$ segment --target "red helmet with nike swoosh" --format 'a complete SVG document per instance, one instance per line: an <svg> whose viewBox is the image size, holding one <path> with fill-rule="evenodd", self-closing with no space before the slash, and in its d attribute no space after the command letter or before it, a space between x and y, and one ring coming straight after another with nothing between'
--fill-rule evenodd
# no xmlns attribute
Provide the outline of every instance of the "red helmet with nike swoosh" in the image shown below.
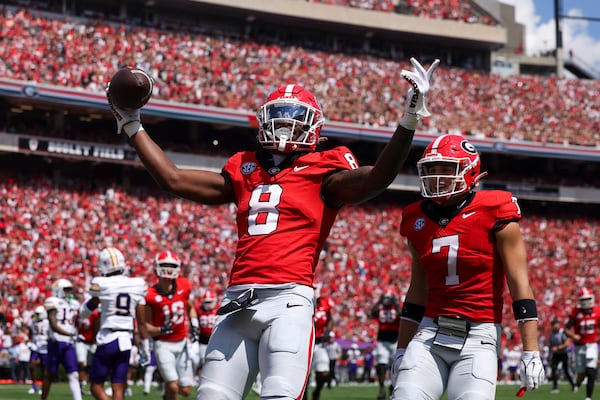
<svg viewBox="0 0 600 400"><path fill-rule="evenodd" d="M293 84L289 84L280 87L270 94L266 101L258 110L257 117L259 124L257 138L263 148L281 153L304 152L314 151L319 142L321 128L324 122L324 117L318 100L311 92L301 86Z"/></svg>
<svg viewBox="0 0 600 400"><path fill-rule="evenodd" d="M173 251L167 250L157 254L155 260L156 264L155 268L155 272L158 277L163 278L175 279L179 277L181 263L177 255Z"/></svg>
<svg viewBox="0 0 600 400"><path fill-rule="evenodd" d="M417 165L420 180L421 192L423 197L432 199L437 202L442 204L454 197L475 189L480 179L488 173L480 173L480 158L476 147L460 135L442 135L433 140L426 148Z"/></svg>

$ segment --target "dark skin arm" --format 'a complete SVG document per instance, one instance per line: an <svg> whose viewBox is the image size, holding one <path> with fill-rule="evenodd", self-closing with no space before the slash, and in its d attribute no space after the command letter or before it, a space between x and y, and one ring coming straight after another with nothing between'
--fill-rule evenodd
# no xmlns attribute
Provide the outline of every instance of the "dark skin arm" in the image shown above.
<svg viewBox="0 0 600 400"><path fill-rule="evenodd" d="M146 323L146 318L145 305L141 304L136 305L136 315L137 325L139 333L141 339L144 339L149 338L149 334Z"/></svg>
<svg viewBox="0 0 600 400"><path fill-rule="evenodd" d="M142 162L160 188L176 195L199 203L212 205L228 203L235 201L233 190L230 183L220 174L212 171L184 169L178 168L168 157L164 152L150 137L143 128L130 140L136 150Z"/></svg>
<svg viewBox="0 0 600 400"><path fill-rule="evenodd" d="M407 109L403 120L373 166L365 166L349 170L343 170L335 172L326 177L322 183L322 196L329 205L338 206L362 203L380 194L391 184L408 156L416 125L419 115L429 115L424 105L424 97L428 90L432 75L440 60L435 60L427 70L411 57L414 70L410 71L402 70L401 74L411 85L407 98ZM236 201L231 183L219 173L203 170L179 169L150 137L142 127L132 138L131 142L145 167L162 189L178 196L203 204L215 205Z"/></svg>
<svg viewBox="0 0 600 400"><path fill-rule="evenodd" d="M142 129L132 138L131 142L147 170L162 189L178 196L204 204L223 204L235 201L232 185L220 174L212 171L183 169L178 168L149 136L146 131ZM374 166L364 166L356 169L339 171L330 175L324 180L322 189L325 200L331 205L355 204L363 202L383 192L395 178L408 155L414 132L399 126L395 133L378 158Z"/></svg>
<svg viewBox="0 0 600 400"><path fill-rule="evenodd" d="M399 125L394 134L382 152L373 166L364 166L356 169L339 171L330 175L323 181L322 192L325 199L329 204L337 205L361 203L374 197L383 192L393 181L407 158L413 138L414 132Z"/></svg>

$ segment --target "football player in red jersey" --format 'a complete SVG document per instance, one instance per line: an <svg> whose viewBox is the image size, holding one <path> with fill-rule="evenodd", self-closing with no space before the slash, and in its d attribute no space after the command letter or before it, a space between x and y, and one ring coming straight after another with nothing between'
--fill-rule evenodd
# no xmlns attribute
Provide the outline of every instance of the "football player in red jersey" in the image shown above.
<svg viewBox="0 0 600 400"><path fill-rule="evenodd" d="M391 358L395 351L397 344L399 331L400 313L400 306L395 295L388 291L381 296L377 303L371 310L371 317L377 320L378 324L376 355L376 371L378 380L379 388L378 400L386 399L385 382L387 373ZM394 389L392 385L390 392Z"/></svg>
<svg viewBox="0 0 600 400"><path fill-rule="evenodd" d="M440 60L435 60L427 70L412 57L413 70L403 70L398 73L410 83L404 116L393 135L373 166L360 166L352 152L345 145L322 151L316 151L325 118L317 98L307 89L295 84L286 84L274 90L257 112L258 128L257 138L262 150L237 152L227 160L221 172L193 169L181 169L172 162L141 125L140 110L122 110L109 103L117 122L117 133L126 132L145 167L161 188L183 198L209 205L235 203L238 238L236 254L214 332L210 339L198 391L198 400L241 399L248 393L260 369L262 384L261 396L283 399L301 399L308 378L314 343L313 315L315 299L313 284L319 254L341 207L346 204L361 203L382 193L392 182L406 159L419 118L430 115L425 104L425 95L429 90L431 77Z"/></svg>
<svg viewBox="0 0 600 400"><path fill-rule="evenodd" d="M327 295L325 289L320 289L320 294L316 299L316 307L314 315L315 335L315 345L313 353L312 366L315 377L315 387L312 393L312 400L319 400L322 389L329 380L329 367L330 365L328 353L325 345L328 339L328 336L333 327L333 322L331 310L334 304ZM305 389L304 400L308 400L308 391Z"/></svg>
<svg viewBox="0 0 600 400"><path fill-rule="evenodd" d="M392 399L440 399L447 389L448 399L491 399L495 397L497 370L497 352L502 314L504 288L506 283L513 301L512 308L519 327L523 348L520 371L522 391L538 389L546 378L538 347L538 315L533 292L529 282L526 249L520 230L521 209L511 193L497 190L475 191L481 177L479 153L471 143L460 135L444 135L436 138L427 146L417 165L423 199L406 207L402 214L401 233L406 238L412 255L411 280L402 308L399 339L392 369L394 387Z"/></svg>
<svg viewBox="0 0 600 400"><path fill-rule="evenodd" d="M215 325L217 316L216 312L217 298L215 292L211 290L207 290L202 297L202 301L199 309L197 309L197 313L199 321L199 355L198 370L201 369L204 363L206 354L206 349L211 335Z"/></svg>
<svg viewBox="0 0 600 400"><path fill-rule="evenodd" d="M149 288L146 298L146 316L148 333L154 338L154 353L159 371L165 383L165 400L176 400L179 394L187 397L191 394L194 383L194 376L192 363L188 349L188 335L191 329L193 340L197 340L199 324L196 312L190 299L191 285L186 277L180 276L181 262L175 253L167 250L157 254L155 260L155 273L158 278L158 283Z"/></svg>
<svg viewBox="0 0 600 400"><path fill-rule="evenodd" d="M580 386L586 376L587 377L586 392L586 400L591 399L594 387L598 362L598 335L600 323L600 307L595 306L595 297L593 292L587 288L582 288L578 294L577 307L573 308L570 314L569 319L565 327L565 334L575 342L575 369L577 374L576 378L575 391Z"/></svg>
<svg viewBox="0 0 600 400"><path fill-rule="evenodd" d="M97 327L96 325L99 315L97 308L88 317L84 318L79 317L78 322L78 340L75 344L75 347L79 369L79 376L82 392L83 393L87 390L86 388L89 377L88 367L94 351L92 351L95 343L95 336L97 332Z"/></svg>

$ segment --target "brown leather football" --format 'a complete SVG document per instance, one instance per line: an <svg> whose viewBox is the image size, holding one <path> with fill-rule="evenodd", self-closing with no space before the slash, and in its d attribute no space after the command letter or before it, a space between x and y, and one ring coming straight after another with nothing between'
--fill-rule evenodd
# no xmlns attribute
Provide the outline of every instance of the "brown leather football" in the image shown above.
<svg viewBox="0 0 600 400"><path fill-rule="evenodd" d="M145 105L151 98L153 90L153 81L149 74L141 69L133 67L123 67L113 75L108 88L107 94L111 102L117 107L121 109L138 109Z"/></svg>

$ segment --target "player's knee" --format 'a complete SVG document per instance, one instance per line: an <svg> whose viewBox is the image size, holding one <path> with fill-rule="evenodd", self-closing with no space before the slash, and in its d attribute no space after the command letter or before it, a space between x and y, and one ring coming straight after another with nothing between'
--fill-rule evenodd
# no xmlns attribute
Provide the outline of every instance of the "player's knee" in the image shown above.
<svg viewBox="0 0 600 400"><path fill-rule="evenodd" d="M296 399L303 389L303 382L291 382L283 376L268 376L263 380L261 392L261 397L271 398L272 397L279 400L292 399Z"/></svg>
<svg viewBox="0 0 600 400"><path fill-rule="evenodd" d="M424 391L421 386L404 382L403 383L395 386L392 392L391 399L394 400L410 400L418 398L430 398L430 394Z"/></svg>
<svg viewBox="0 0 600 400"><path fill-rule="evenodd" d="M459 395L459 396L455 398L458 400L484 400L489 399L491 398L489 393L483 393L475 391L467 391L469 392L464 392Z"/></svg>
<svg viewBox="0 0 600 400"><path fill-rule="evenodd" d="M179 393L181 396L188 397L192 392L192 386L180 386L179 389Z"/></svg>
<svg viewBox="0 0 600 400"><path fill-rule="evenodd" d="M242 398L243 394L235 392L230 388L221 384L208 381L204 379L198 388L196 395L196 400L233 400Z"/></svg>
<svg viewBox="0 0 600 400"><path fill-rule="evenodd" d="M376 373L380 376L385 374L387 370L387 365L385 364L377 364L376 367Z"/></svg>

